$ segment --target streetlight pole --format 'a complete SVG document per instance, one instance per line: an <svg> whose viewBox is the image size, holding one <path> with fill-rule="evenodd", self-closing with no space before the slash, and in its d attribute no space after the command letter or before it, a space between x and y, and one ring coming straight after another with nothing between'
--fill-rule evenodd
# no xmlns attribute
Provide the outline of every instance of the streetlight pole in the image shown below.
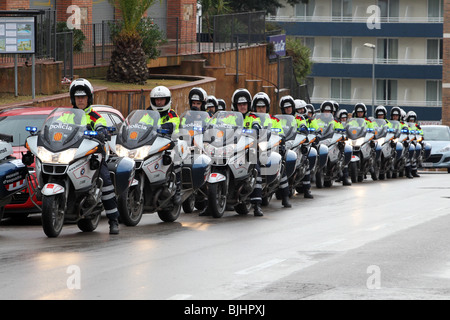
<svg viewBox="0 0 450 320"><path fill-rule="evenodd" d="M377 47L373 44L369 43L365 43L364 46L369 48L373 50L372 72L372 117L376 118L375 117L374 111L375 95L375 49Z"/></svg>

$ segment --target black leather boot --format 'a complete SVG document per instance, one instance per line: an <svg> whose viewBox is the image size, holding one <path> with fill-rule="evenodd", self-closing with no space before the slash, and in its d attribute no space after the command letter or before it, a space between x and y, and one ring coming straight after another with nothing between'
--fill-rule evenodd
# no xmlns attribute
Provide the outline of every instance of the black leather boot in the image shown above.
<svg viewBox="0 0 450 320"><path fill-rule="evenodd" d="M314 197L311 193L311 191L309 190L305 190L304 193L304 198L311 199L315 198Z"/></svg>
<svg viewBox="0 0 450 320"><path fill-rule="evenodd" d="M253 205L254 211L254 216L263 216L263 212L261 208L261 205L258 203Z"/></svg>
<svg viewBox="0 0 450 320"><path fill-rule="evenodd" d="M412 176L415 177L420 177L420 176L417 172L417 170L412 170Z"/></svg>
<svg viewBox="0 0 450 320"><path fill-rule="evenodd" d="M289 201L289 196L283 196L282 201L282 203L283 207L287 208L291 208L292 206Z"/></svg>
<svg viewBox="0 0 450 320"><path fill-rule="evenodd" d="M108 221L109 225L109 234L119 234L119 226L118 219L112 219Z"/></svg>
<svg viewBox="0 0 450 320"><path fill-rule="evenodd" d="M411 168L412 167L409 166L405 167L405 169L406 177L410 179L413 179L413 175L411 173Z"/></svg>

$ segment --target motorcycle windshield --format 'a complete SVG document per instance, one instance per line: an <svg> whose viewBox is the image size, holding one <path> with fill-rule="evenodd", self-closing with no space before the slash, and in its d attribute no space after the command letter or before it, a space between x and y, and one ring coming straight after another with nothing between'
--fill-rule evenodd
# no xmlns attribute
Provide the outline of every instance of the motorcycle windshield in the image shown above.
<svg viewBox="0 0 450 320"><path fill-rule="evenodd" d="M45 121L40 132L40 138L48 148L54 152L58 152L66 149L72 146L78 142L84 137L84 133L87 129L87 118L85 112L79 109L57 108L51 112Z"/></svg>
<svg viewBox="0 0 450 320"><path fill-rule="evenodd" d="M322 138L327 138L331 137L334 133L334 127L333 123L334 119L333 115L330 113L317 113L315 117L316 120L320 131L322 132Z"/></svg>
<svg viewBox="0 0 450 320"><path fill-rule="evenodd" d="M259 140L269 140L273 129L273 133L278 135L281 134L282 130L281 128L273 128L273 123L272 119L268 113L252 113L259 119L262 128L259 131Z"/></svg>
<svg viewBox="0 0 450 320"><path fill-rule="evenodd" d="M364 136L367 128L366 123L364 118L351 118L351 119L347 121L345 129L346 129L347 135L349 139L355 140L359 138Z"/></svg>
<svg viewBox="0 0 450 320"><path fill-rule="evenodd" d="M159 112L152 110L134 110L127 117L120 127L118 136L122 145L129 149L134 149L144 145L152 144L156 138L161 125L161 121Z"/></svg>
<svg viewBox="0 0 450 320"><path fill-rule="evenodd" d="M389 120L389 125L388 131L393 133L395 138L398 138L400 136L401 132L401 123L398 121L393 120Z"/></svg>
<svg viewBox="0 0 450 320"><path fill-rule="evenodd" d="M233 144L237 142L243 132L243 117L240 112L226 111L217 111L214 115L210 120L206 128L203 141L211 144L215 146L224 146L228 144Z"/></svg>
<svg viewBox="0 0 450 320"><path fill-rule="evenodd" d="M285 136L286 141L293 140L294 140L297 132L297 122L294 116L292 115L281 114L277 114L275 117L279 119Z"/></svg>
<svg viewBox="0 0 450 320"><path fill-rule="evenodd" d="M385 137L388 131L388 125L385 119L374 119L372 120L374 131L374 138L377 139L384 137Z"/></svg>
<svg viewBox="0 0 450 320"><path fill-rule="evenodd" d="M409 133L410 137L413 138L418 134L416 124L411 122L408 122L407 125L408 125Z"/></svg>
<svg viewBox="0 0 450 320"><path fill-rule="evenodd" d="M202 133L202 132L210 120L210 116L207 112L203 111L188 110L181 114L180 119L181 119L180 123L180 131L182 130L181 129L185 129L189 131L193 130L191 131Z"/></svg>

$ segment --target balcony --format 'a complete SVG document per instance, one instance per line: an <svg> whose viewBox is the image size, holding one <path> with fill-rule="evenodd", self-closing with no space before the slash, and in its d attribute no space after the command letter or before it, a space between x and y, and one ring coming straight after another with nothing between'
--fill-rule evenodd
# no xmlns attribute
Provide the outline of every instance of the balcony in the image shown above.
<svg viewBox="0 0 450 320"><path fill-rule="evenodd" d="M375 58L375 64L380 64L403 65L434 65L443 66L443 59L425 59L427 58L419 59L385 59ZM321 57L313 56L311 60L315 63L329 63L352 64L372 64L374 58L347 58L325 57Z"/></svg>
<svg viewBox="0 0 450 320"><path fill-rule="evenodd" d="M367 23L370 18L366 16L342 17L330 16L268 16L265 21L282 22L340 22ZM380 17L380 24L387 23L425 23L442 24L444 20L443 17Z"/></svg>

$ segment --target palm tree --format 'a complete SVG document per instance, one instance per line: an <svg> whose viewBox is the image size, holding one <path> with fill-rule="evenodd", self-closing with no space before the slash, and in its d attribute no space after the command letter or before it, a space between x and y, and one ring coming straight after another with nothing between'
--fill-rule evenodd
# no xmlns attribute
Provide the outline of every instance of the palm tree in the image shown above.
<svg viewBox="0 0 450 320"><path fill-rule="evenodd" d="M122 28L119 34L113 40L114 46L109 67L107 74L107 81L144 84L149 76L147 65L147 58L142 46L142 39L137 30L137 27L143 15L156 0L109 0L112 5L120 12L123 20Z"/></svg>

